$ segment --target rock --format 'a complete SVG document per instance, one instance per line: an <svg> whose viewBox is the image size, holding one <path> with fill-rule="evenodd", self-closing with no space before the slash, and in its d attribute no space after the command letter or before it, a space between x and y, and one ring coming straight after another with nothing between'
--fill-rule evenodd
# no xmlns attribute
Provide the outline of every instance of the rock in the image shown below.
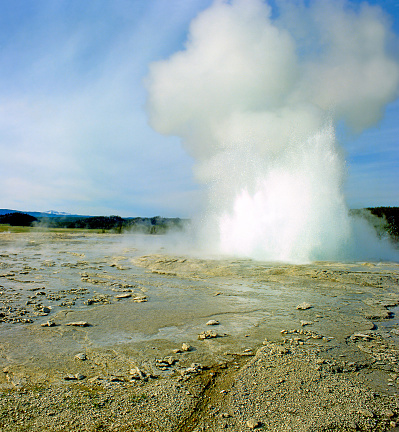
<svg viewBox="0 0 399 432"><path fill-rule="evenodd" d="M79 353L75 355L75 359L85 361L87 358L85 353Z"/></svg>
<svg viewBox="0 0 399 432"><path fill-rule="evenodd" d="M192 350L192 348L190 344L184 343L183 342L181 350L187 352Z"/></svg>
<svg viewBox="0 0 399 432"><path fill-rule="evenodd" d="M176 359L172 357L168 356L170 357L165 357L163 360L163 362L166 362L169 366L173 366L177 361L178 363L178 359Z"/></svg>
<svg viewBox="0 0 399 432"><path fill-rule="evenodd" d="M302 320L300 322L301 326L313 325L312 324L314 323L310 321L306 321Z"/></svg>
<svg viewBox="0 0 399 432"><path fill-rule="evenodd" d="M93 298L89 298L84 304L88 305L97 304L108 304L110 303L109 296L102 294L96 294Z"/></svg>
<svg viewBox="0 0 399 432"><path fill-rule="evenodd" d="M391 333L395 335L399 335L399 329L392 329L390 333Z"/></svg>
<svg viewBox="0 0 399 432"><path fill-rule="evenodd" d="M249 419L246 423L247 427L250 429L255 429L261 426L261 424L260 422L253 419Z"/></svg>
<svg viewBox="0 0 399 432"><path fill-rule="evenodd" d="M218 333L212 330L208 330L203 332L198 335L198 338L202 340L207 339L214 338L218 337Z"/></svg>
<svg viewBox="0 0 399 432"><path fill-rule="evenodd" d="M91 325L87 322L83 321L78 321L74 322L66 323L66 326L70 326L87 327Z"/></svg>
<svg viewBox="0 0 399 432"><path fill-rule="evenodd" d="M350 336L351 341L352 340L361 339L365 341L368 341L373 338L373 336L369 334L359 333L354 333L354 334Z"/></svg>
<svg viewBox="0 0 399 432"><path fill-rule="evenodd" d="M64 380L77 380L76 376L72 374L66 374L68 375L64 376Z"/></svg>
<svg viewBox="0 0 399 432"><path fill-rule="evenodd" d="M42 323L41 326L44 327L51 327L55 326L55 325L54 321L50 320L45 323Z"/></svg>
<svg viewBox="0 0 399 432"><path fill-rule="evenodd" d="M34 313L39 316L44 316L48 315L51 311L51 308L44 306L40 304L35 304L35 302L32 306L33 310L37 312Z"/></svg>
<svg viewBox="0 0 399 432"><path fill-rule="evenodd" d="M183 374L190 374L199 373L202 369L202 365L201 365L197 363L192 363L190 367L185 369L183 372Z"/></svg>
<svg viewBox="0 0 399 432"><path fill-rule="evenodd" d="M122 299L131 297L133 295L130 293L125 293L117 295L114 297L117 299Z"/></svg>
<svg viewBox="0 0 399 432"><path fill-rule="evenodd" d="M147 380L145 372L141 371L137 366L133 366L130 370L131 379L139 380L143 380L145 381Z"/></svg>
<svg viewBox="0 0 399 432"><path fill-rule="evenodd" d="M109 382L123 382L125 381L123 377L112 376L109 378Z"/></svg>
<svg viewBox="0 0 399 432"><path fill-rule="evenodd" d="M86 378L83 374L79 373L75 374L76 381L77 380L82 380Z"/></svg>
<svg viewBox="0 0 399 432"><path fill-rule="evenodd" d="M280 356L291 353L290 352L289 349L286 348L278 345L277 346L273 346L270 351L270 354L276 354L279 356Z"/></svg>
<svg viewBox="0 0 399 432"><path fill-rule="evenodd" d="M366 319L373 320L382 320L387 319L391 317L391 312L385 308L381 307L382 308L370 308L372 309L366 311L364 315Z"/></svg>
<svg viewBox="0 0 399 432"><path fill-rule="evenodd" d="M211 319L213 320L209 320L206 324L207 325L211 325L211 326L215 325L219 325L220 324L219 321L215 320Z"/></svg>
<svg viewBox="0 0 399 432"><path fill-rule="evenodd" d="M92 383L101 379L100 378L99 376L95 376L90 378L89 377L88 382Z"/></svg>
<svg viewBox="0 0 399 432"><path fill-rule="evenodd" d="M297 305L296 309L299 310L306 310L312 308L312 307L313 306L308 303L304 302L302 303L298 305Z"/></svg>
<svg viewBox="0 0 399 432"><path fill-rule="evenodd" d="M140 303L141 302L147 302L147 300L146 296L137 296L133 298L133 301L136 302Z"/></svg>

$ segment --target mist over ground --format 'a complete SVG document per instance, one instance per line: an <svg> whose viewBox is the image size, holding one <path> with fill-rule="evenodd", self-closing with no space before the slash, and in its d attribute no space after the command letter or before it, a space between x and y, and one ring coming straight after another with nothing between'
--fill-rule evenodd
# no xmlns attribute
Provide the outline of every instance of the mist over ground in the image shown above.
<svg viewBox="0 0 399 432"><path fill-rule="evenodd" d="M152 64L147 79L149 120L153 128L161 134L180 136L186 151L197 161L194 168L197 181L207 188L207 204L198 223L198 239L208 252L270 260L300 262L315 260L398 260L398 254L387 240L378 239L373 230L363 219L350 217L343 190L346 173L345 155L336 138L337 124L354 132L360 132L378 123L383 116L385 106L397 98L399 82L398 42L391 30L389 18L379 7L366 4L354 5L346 1L314 1L307 4L290 1L282 2L277 9L260 0L238 0L230 2L217 1L192 21L184 50L177 52L167 59Z"/></svg>

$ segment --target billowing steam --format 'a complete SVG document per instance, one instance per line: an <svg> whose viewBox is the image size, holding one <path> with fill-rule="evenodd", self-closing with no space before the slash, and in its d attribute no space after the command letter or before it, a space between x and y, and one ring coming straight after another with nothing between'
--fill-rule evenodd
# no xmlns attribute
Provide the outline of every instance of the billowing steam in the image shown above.
<svg viewBox="0 0 399 432"><path fill-rule="evenodd" d="M198 180L207 185L209 198L204 233L206 244L215 251L269 260L302 261L321 259L382 258L383 246L376 241L370 249L357 244L369 236L368 228L357 225L350 219L342 190L346 170L344 158L335 139L335 126L340 120L357 132L369 127L381 119L385 105L397 98L399 81L399 64L393 53L393 39L387 18L379 8L364 4L355 7L344 1L330 0L313 1L308 6L296 1L285 1L278 12L261 0L217 1L192 22L185 49L172 55L169 59L152 64L147 83L149 94L148 107L151 125L160 133L180 136L187 150L196 160L195 173ZM375 256L366 255L371 248Z"/></svg>

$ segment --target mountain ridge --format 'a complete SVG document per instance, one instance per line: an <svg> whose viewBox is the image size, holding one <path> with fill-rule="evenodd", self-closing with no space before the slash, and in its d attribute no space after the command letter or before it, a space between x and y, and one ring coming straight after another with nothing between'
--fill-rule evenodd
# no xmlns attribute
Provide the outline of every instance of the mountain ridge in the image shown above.
<svg viewBox="0 0 399 432"><path fill-rule="evenodd" d="M30 215L36 217L89 217L89 215L72 214L70 213L64 212L60 212L53 210L46 211L42 212L30 211L24 211L12 209L0 209L0 215L4 215L10 213L22 213Z"/></svg>

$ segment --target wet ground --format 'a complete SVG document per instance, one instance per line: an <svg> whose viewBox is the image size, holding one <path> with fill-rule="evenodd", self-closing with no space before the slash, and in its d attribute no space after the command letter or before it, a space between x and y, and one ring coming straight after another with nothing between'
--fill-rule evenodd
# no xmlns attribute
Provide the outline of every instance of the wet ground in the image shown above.
<svg viewBox="0 0 399 432"><path fill-rule="evenodd" d="M357 381L373 391L392 397L399 395L399 265L394 263L314 263L306 265L292 265L232 259L207 259L171 254L168 250L152 244L150 251L143 248L143 238L108 234L84 234L39 232L22 234L0 233L0 365L4 373L0 377L0 389L8 390L67 383L95 383L130 382L144 377L154 379L178 376L237 362L241 365L254 355L257 349L270 343L297 350L308 349L317 354L319 363L334 373L353 374ZM185 425L182 430L196 430Z"/></svg>

